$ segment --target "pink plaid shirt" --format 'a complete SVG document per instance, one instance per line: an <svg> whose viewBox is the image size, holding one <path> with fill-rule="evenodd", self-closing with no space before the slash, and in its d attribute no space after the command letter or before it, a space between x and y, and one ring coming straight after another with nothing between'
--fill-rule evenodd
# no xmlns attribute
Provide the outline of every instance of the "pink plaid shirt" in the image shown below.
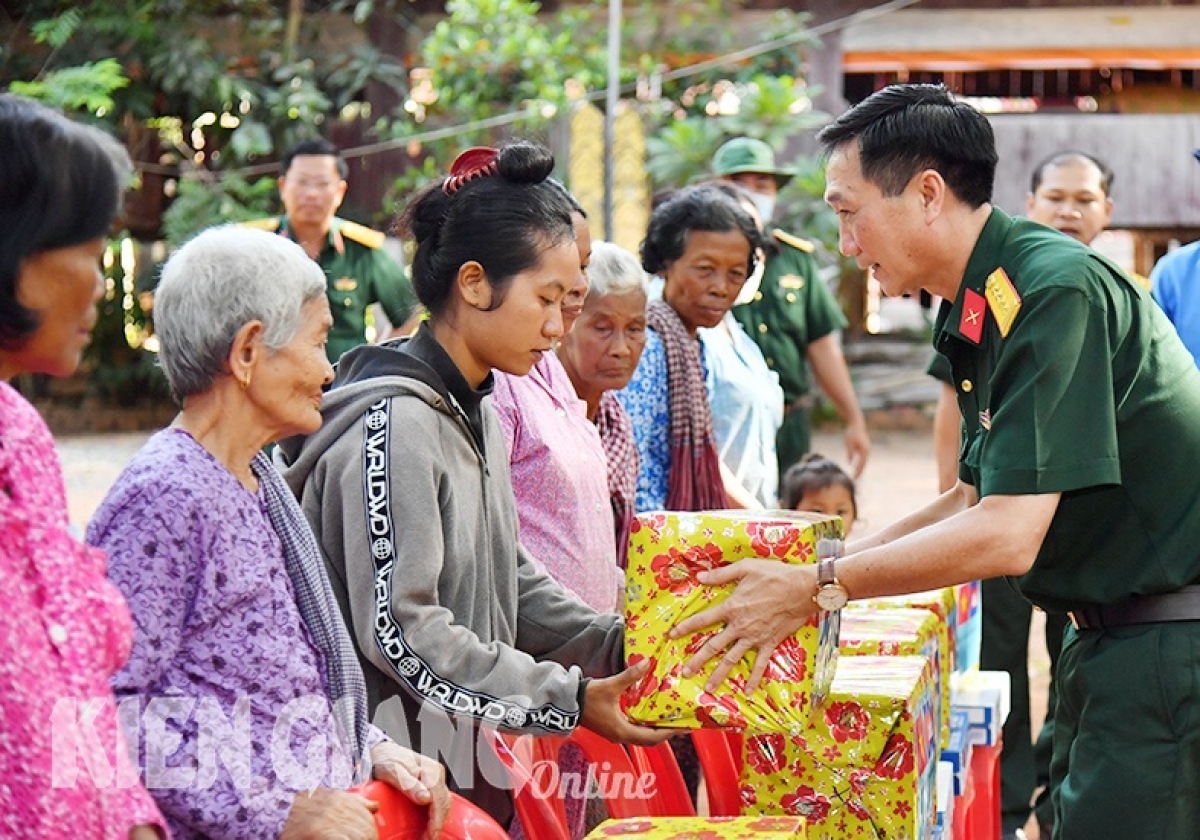
<svg viewBox="0 0 1200 840"><path fill-rule="evenodd" d="M554 353L546 354L527 376L512 376L496 371L493 402L505 433L520 524L520 541L531 557L555 579L596 610L608 613L619 608L623 577L615 562L615 530L609 494L605 453L596 428L586 417L585 404L576 396L568 375Z"/></svg>

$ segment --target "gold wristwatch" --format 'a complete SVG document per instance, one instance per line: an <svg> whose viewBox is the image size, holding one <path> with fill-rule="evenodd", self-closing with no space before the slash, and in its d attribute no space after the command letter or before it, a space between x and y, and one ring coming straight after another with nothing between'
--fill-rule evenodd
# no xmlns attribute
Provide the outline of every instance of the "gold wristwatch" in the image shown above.
<svg viewBox="0 0 1200 840"><path fill-rule="evenodd" d="M817 567L817 589L813 597L814 603L823 611L836 611L845 607L849 599L849 593L845 586L837 580L835 570L836 557L824 557L819 560Z"/></svg>

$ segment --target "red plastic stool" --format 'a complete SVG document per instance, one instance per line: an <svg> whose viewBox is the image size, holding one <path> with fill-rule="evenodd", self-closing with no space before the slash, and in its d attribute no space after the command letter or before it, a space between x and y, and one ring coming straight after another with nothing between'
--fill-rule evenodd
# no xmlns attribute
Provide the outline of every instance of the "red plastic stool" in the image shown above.
<svg viewBox="0 0 1200 840"><path fill-rule="evenodd" d="M423 840L428 822L428 808L413 802L401 792L381 781L370 781L351 790L379 803L380 807L374 816L380 840ZM508 840L508 833L485 812L464 798L452 793L452 803L438 840Z"/></svg>
<svg viewBox="0 0 1200 840"><path fill-rule="evenodd" d="M994 745L984 746L976 745L973 750L971 762L971 772L974 790L974 800L968 811L969 837L973 840L999 840L1001 833L1000 804L1000 775L999 768L1001 745L998 741Z"/></svg>
<svg viewBox="0 0 1200 840"><path fill-rule="evenodd" d="M970 815L975 796L974 777L970 769L968 769L961 794L955 797L952 830L953 840L972 840L970 832Z"/></svg>

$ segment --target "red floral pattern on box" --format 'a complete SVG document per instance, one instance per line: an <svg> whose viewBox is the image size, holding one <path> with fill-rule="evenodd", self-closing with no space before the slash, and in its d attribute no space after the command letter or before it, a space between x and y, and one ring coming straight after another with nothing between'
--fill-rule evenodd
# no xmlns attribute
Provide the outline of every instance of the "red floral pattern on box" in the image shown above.
<svg viewBox="0 0 1200 840"><path fill-rule="evenodd" d="M793 816L746 816L740 817L642 817L605 821L588 835L587 840L610 840L614 838L630 838L634 840L769 840L800 840L807 837L804 819Z"/></svg>
<svg viewBox="0 0 1200 840"><path fill-rule="evenodd" d="M933 665L925 658L913 656L886 657L865 655L842 657L828 694L802 733L790 735L750 735L746 737L740 789L743 814L785 814L805 818L810 839L868 838L872 840L922 840L931 836L935 815L933 804L936 745L935 689Z"/></svg>
<svg viewBox="0 0 1200 840"><path fill-rule="evenodd" d="M939 746L943 749L949 745L949 691L951 667L949 641L953 633L936 611L926 608L885 608L875 609L846 610L841 619L839 651L842 655L894 655L925 656L933 662L938 687L937 700L937 713L940 727Z"/></svg>
<svg viewBox="0 0 1200 840"><path fill-rule="evenodd" d="M669 629L688 616L719 603L732 591L733 585L714 587L700 584L697 574L749 558L807 564L816 563L819 541L841 539L841 520L835 517L788 511L724 511L716 512L655 512L636 516L631 532L626 599L626 655L630 664L649 658L653 671L622 695L622 708L632 721L663 727L684 728L718 728L756 732L799 733L811 712L814 682L825 688L833 667L817 670L820 619L815 618L779 646L766 666L761 690L747 696L744 690L751 666L745 661L738 665L717 691L709 693L703 686L718 662L712 661L702 673L684 679L681 668L717 630L713 627L678 640L668 639ZM826 632L828 649L821 661L832 660L836 650L836 636Z"/></svg>

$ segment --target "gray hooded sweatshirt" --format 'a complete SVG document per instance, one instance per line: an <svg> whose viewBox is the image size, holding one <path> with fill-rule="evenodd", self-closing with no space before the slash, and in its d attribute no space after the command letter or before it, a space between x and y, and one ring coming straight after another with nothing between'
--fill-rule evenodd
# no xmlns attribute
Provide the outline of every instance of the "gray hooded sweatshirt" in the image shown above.
<svg viewBox="0 0 1200 840"><path fill-rule="evenodd" d="M424 325L414 339L382 346L362 346L341 357L336 382L324 400L324 425L310 436L283 441L276 457L317 536L336 593L363 660L371 712L392 695L400 695L411 728L422 705L515 732L564 734L579 723L585 677L612 675L623 667L623 622L617 615L595 613L534 566L518 542L518 524L504 440L489 397L472 391Z"/></svg>

